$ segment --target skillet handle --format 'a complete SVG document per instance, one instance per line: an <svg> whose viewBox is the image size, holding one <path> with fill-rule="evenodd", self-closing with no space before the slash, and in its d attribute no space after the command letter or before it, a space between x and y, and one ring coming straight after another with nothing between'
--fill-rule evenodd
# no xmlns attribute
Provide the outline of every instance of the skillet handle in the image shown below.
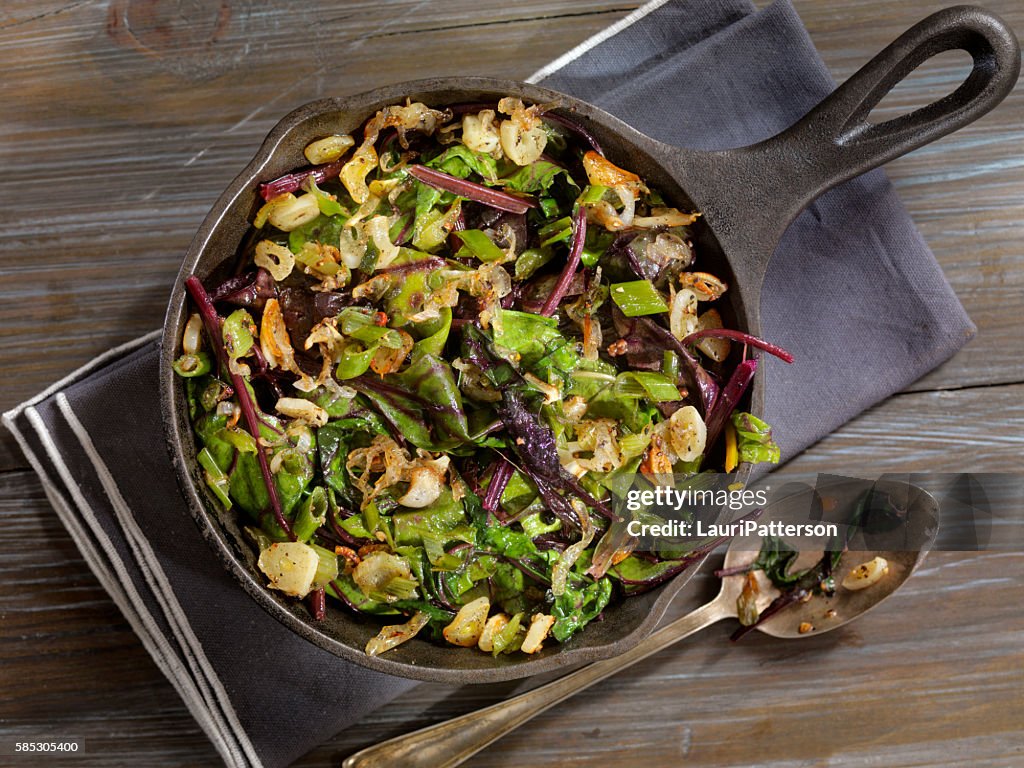
<svg viewBox="0 0 1024 768"><path fill-rule="evenodd" d="M715 230L736 233L734 252L761 246L743 271L759 285L772 250L791 220L814 199L831 188L969 124L995 107L1012 90L1020 71L1020 47L1011 29L997 16L977 6L958 6L945 9L922 20L893 42L791 127L760 143L743 148L706 153L688 159L707 170L695 196ZM874 125L867 116L889 91L923 62L941 52L961 49L972 55L973 67L965 81L951 94L907 114ZM727 198L715 188L729 190Z"/></svg>
<svg viewBox="0 0 1024 768"><path fill-rule="evenodd" d="M1021 57L1019 45L1012 31L999 17L977 6L956 6L937 12L915 25L860 69L796 124L770 141L801 148L802 159L819 171L818 186L829 187L872 169L965 126L994 108L1012 89L1018 77ZM869 113L894 87L922 63L941 52L960 49L968 52L974 64L966 80L951 94L907 114L874 125L867 120Z"/></svg>

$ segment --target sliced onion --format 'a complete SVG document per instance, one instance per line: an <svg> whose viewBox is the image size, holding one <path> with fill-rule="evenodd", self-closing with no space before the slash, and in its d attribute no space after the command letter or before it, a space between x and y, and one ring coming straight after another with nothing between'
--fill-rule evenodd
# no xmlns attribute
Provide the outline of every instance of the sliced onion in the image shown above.
<svg viewBox="0 0 1024 768"><path fill-rule="evenodd" d="M352 578L364 595L379 597L384 596L393 601L398 599L382 594L390 582L396 578L414 580L412 572L404 559L396 555L379 550L370 553L356 566L352 573Z"/></svg>
<svg viewBox="0 0 1024 768"><path fill-rule="evenodd" d="M617 186L615 191L623 205L623 209L619 214L619 219L621 220L623 227L629 227L633 221L635 213L636 197L635 193L630 187L624 186Z"/></svg>
<svg viewBox="0 0 1024 768"><path fill-rule="evenodd" d="M700 216L700 212L690 213L685 213L673 208L653 208L649 217L634 217L633 226L640 228L667 227L685 226L694 223Z"/></svg>
<svg viewBox="0 0 1024 768"><path fill-rule="evenodd" d="M290 232L320 216L319 204L315 195L306 193L297 197L289 195L285 198L277 198L269 203L264 208L270 208L267 214L267 220L275 227L286 232Z"/></svg>
<svg viewBox="0 0 1024 768"><path fill-rule="evenodd" d="M182 344L182 350L184 355L195 355L200 349L202 345L202 337L203 323L201 315L197 313L192 313L186 325L183 333Z"/></svg>
<svg viewBox="0 0 1024 768"><path fill-rule="evenodd" d="M713 360L717 362L722 362L728 357L731 347L730 340L723 338L704 337L696 342L697 348ZM720 313L715 309L709 309L698 317L696 330L713 329L721 329L723 325Z"/></svg>
<svg viewBox="0 0 1024 768"><path fill-rule="evenodd" d="M390 222L386 216L375 216L365 223L362 228L368 239L372 241L379 252L376 269L385 268L398 257L400 250L398 246L392 243L389 237Z"/></svg>
<svg viewBox="0 0 1024 768"><path fill-rule="evenodd" d="M589 545L595 536L595 528L591 522L586 507L577 499L572 499L573 506L581 523L582 531L582 538L568 547L562 552L552 569L551 590L556 597L564 594L567 584L568 573L582 553Z"/></svg>
<svg viewBox="0 0 1024 768"><path fill-rule="evenodd" d="M476 645L482 635L490 608L490 600L485 596L469 602L460 609L451 623L442 630L443 637L451 644L463 647L471 647Z"/></svg>
<svg viewBox="0 0 1024 768"><path fill-rule="evenodd" d="M498 128L495 121L495 111L491 109L485 109L476 114L465 114L462 121L462 142L473 151L489 155L495 152L500 146L500 138Z"/></svg>
<svg viewBox="0 0 1024 768"><path fill-rule="evenodd" d="M551 628L555 622L555 617L550 615L542 614L537 614L532 617L530 626L523 641L520 650L527 654L531 654L541 650L543 640L546 638Z"/></svg>
<svg viewBox="0 0 1024 768"><path fill-rule="evenodd" d="M693 461L703 455L706 446L707 434L707 429L704 421L694 406L684 406L672 414L668 421L667 437L669 445L679 460L686 462Z"/></svg>
<svg viewBox="0 0 1024 768"><path fill-rule="evenodd" d="M327 411L311 401L299 398L282 397L278 399L275 406L276 411L282 415L302 421L314 427L320 427L325 425L329 418Z"/></svg>
<svg viewBox="0 0 1024 768"><path fill-rule="evenodd" d="M506 157L519 166L527 166L539 159L546 145L547 135L542 125L538 123L530 127L524 127L515 120L511 119L501 121L499 134L501 147Z"/></svg>
<svg viewBox="0 0 1024 768"><path fill-rule="evenodd" d="M287 247L268 240L263 240L257 244L254 257L254 263L269 272L275 281L281 281L287 278L294 268L295 262L294 254Z"/></svg>
<svg viewBox="0 0 1024 768"><path fill-rule="evenodd" d="M406 642L416 636L430 621L429 616L419 610L406 623L399 625L387 625L382 628L379 634L370 640L365 648L366 655L375 656L392 649Z"/></svg>
<svg viewBox="0 0 1024 768"><path fill-rule="evenodd" d="M368 145L364 142L349 161L341 168L340 179L354 201L361 204L367 201L370 196L370 192L364 178L378 165L378 156L372 144Z"/></svg>
<svg viewBox="0 0 1024 768"><path fill-rule="evenodd" d="M351 135L332 135L312 142L304 148L304 155L311 164L318 165L337 161L349 149L356 143Z"/></svg>

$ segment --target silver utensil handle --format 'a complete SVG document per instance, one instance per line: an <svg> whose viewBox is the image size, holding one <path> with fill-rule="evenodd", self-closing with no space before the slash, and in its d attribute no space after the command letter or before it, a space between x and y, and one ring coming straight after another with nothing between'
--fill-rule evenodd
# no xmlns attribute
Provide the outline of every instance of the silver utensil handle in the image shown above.
<svg viewBox="0 0 1024 768"><path fill-rule="evenodd" d="M454 768L485 747L556 704L634 664L717 621L734 614L723 601L717 598L659 630L630 650L618 656L591 664L556 680L515 697L467 714L369 747L347 758L341 768L391 768L399 764L405 768Z"/></svg>

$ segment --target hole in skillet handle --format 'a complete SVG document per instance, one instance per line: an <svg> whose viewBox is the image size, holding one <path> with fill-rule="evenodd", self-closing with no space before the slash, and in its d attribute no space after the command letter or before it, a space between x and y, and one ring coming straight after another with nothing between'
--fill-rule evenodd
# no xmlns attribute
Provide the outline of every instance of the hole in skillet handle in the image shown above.
<svg viewBox="0 0 1024 768"><path fill-rule="evenodd" d="M955 6L935 13L916 24L867 63L792 127L757 146L761 159L775 163L775 171L767 177L776 184L763 199L787 203L793 215L825 190L966 126L998 105L1014 86L1020 73L1020 46L1014 34L998 16L977 6ZM951 94L905 114L873 124L868 117L883 98L921 64L939 54L958 50L967 52L973 61L969 75Z"/></svg>

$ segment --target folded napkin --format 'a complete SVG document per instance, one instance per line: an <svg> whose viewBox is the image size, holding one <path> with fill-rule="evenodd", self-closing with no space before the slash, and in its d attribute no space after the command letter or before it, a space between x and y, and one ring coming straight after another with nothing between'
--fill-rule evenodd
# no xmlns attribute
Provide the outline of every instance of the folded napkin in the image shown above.
<svg viewBox="0 0 1024 768"><path fill-rule="evenodd" d="M292 634L259 608L232 579L202 539L178 491L171 463L163 451L157 381L157 332L104 355L3 417L40 477L55 508L92 568L229 766L283 766L414 684L344 662ZM768 417L788 457L946 359L973 334L973 328L882 173L877 171L827 194L791 227L770 266L763 303L765 335L793 351L798 362L789 367L767 360ZM653 2L537 73L534 80L598 104L655 138L691 147L722 148L759 140L789 125L834 87L795 13L783 0L760 11L738 0Z"/></svg>

